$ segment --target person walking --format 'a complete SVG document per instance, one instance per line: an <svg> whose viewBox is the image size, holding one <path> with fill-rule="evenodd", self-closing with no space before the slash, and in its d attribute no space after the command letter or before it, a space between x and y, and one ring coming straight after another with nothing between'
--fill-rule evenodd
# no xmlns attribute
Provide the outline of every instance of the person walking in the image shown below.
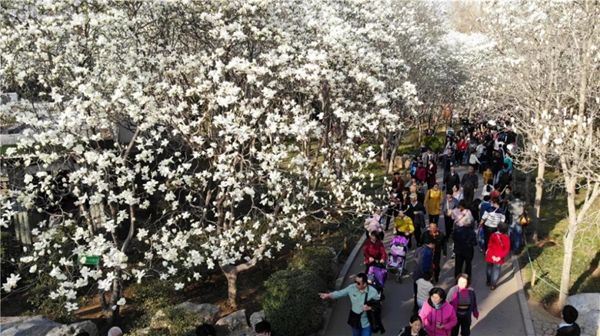
<svg viewBox="0 0 600 336"><path fill-rule="evenodd" d="M353 336L372 336L372 329L366 312L372 309L367 304L367 302L378 298L377 290L369 285L367 281L368 279L366 273L359 273L355 279L355 283L341 290L328 293L319 293L320 299L338 299L345 296L349 296L351 303L351 308L348 322L351 326Z"/></svg>
<svg viewBox="0 0 600 336"><path fill-rule="evenodd" d="M436 182L437 167L434 160L433 159L428 162L427 169L427 188L431 190L432 187Z"/></svg>
<svg viewBox="0 0 600 336"><path fill-rule="evenodd" d="M403 202L402 197L402 190L399 194L394 192L390 193L390 195L388 201L388 205L386 213L386 223L385 228L386 232L389 228L389 225L392 218L397 216L399 211L402 207Z"/></svg>
<svg viewBox="0 0 600 336"><path fill-rule="evenodd" d="M508 232L508 225L502 221L498 226L498 232L493 233L490 238L485 258L486 262L486 285L491 286L491 290L496 290L501 268L501 267L505 260L506 255L510 252L510 240L507 234Z"/></svg>
<svg viewBox="0 0 600 336"><path fill-rule="evenodd" d="M443 182L444 184L444 190L448 192L448 191L452 190L455 185L458 188L460 188L460 177L456 171L455 167L453 166L452 166L449 173L445 174Z"/></svg>
<svg viewBox="0 0 600 336"><path fill-rule="evenodd" d="M424 204L426 211L429 216L429 223L438 223L439 219L442 199L442 193L439 187L439 183L435 183L432 188L427 191Z"/></svg>
<svg viewBox="0 0 600 336"><path fill-rule="evenodd" d="M452 328L457 324L457 318L454 309L446 300L446 293L441 287L434 287L430 292L430 298L423 306L419 314L423 322L424 327L429 336L448 336L451 332Z"/></svg>
<svg viewBox="0 0 600 336"><path fill-rule="evenodd" d="M417 299L416 299L419 310L421 309L423 305L429 298L429 293L432 288L434 288L433 281L433 272L429 271L423 272L423 278L416 280L417 288Z"/></svg>
<svg viewBox="0 0 600 336"><path fill-rule="evenodd" d="M444 217L444 223L445 233L447 237L451 237L452 232L454 223L452 216L453 211L458 208L459 202L457 199L455 199L451 193L447 193L445 198L441 205L441 211Z"/></svg>
<svg viewBox="0 0 600 336"><path fill-rule="evenodd" d="M376 231L372 231L370 235L370 240L366 241L363 247L363 253L365 260L365 273L368 273L369 267L373 264L378 262L384 264L387 255L383 244L379 238L379 233Z"/></svg>
<svg viewBox="0 0 600 336"><path fill-rule="evenodd" d="M411 248L411 240L413 233L415 230L412 220L407 216L405 215L404 211L400 211L394 222L395 235L401 235L407 238L408 242L408 248Z"/></svg>
<svg viewBox="0 0 600 336"><path fill-rule="evenodd" d="M491 199L491 205L482 216L480 224L484 229L484 251L488 250L488 245L490 238L493 233L497 231L499 224L505 222L505 217L504 210L500 206L499 198L495 197Z"/></svg>
<svg viewBox="0 0 600 336"><path fill-rule="evenodd" d="M423 329L422 321L419 315L415 314L415 315L411 316L409 326L407 326L400 330L398 336L428 336L427 332Z"/></svg>
<svg viewBox="0 0 600 336"><path fill-rule="evenodd" d="M469 226L457 226L455 230L453 231L452 236L454 244L455 262L455 277L456 277L464 272L470 277L472 274L472 262L474 255L474 248L477 244L476 240L476 236L472 226L468 225ZM464 264L464 270L462 269Z"/></svg>
<svg viewBox="0 0 600 336"><path fill-rule="evenodd" d="M447 301L455 310L457 319L457 324L452 329L451 336L458 336L460 331L460 336L470 336L471 316L473 316L478 320L479 314L477 307L477 302L475 292L473 288L469 286L469 276L466 274L460 274L456 277L457 281L457 285L453 286L448 292Z"/></svg>
<svg viewBox="0 0 600 336"><path fill-rule="evenodd" d="M480 170L479 168L481 164L481 163L477 157L475 151L472 151L469 156L468 162L470 166L473 166L475 171L479 171Z"/></svg>
<svg viewBox="0 0 600 336"><path fill-rule="evenodd" d="M397 170L396 172L393 173L393 178L391 182L391 189L392 193L397 193L395 194L400 195L405 187L405 183L400 174Z"/></svg>
<svg viewBox="0 0 600 336"><path fill-rule="evenodd" d="M461 187L463 191L464 198L468 204L471 204L474 198L475 193L477 192L478 186L478 178L474 171L474 167L469 166L467 174L463 175L461 182Z"/></svg>
<svg viewBox="0 0 600 336"><path fill-rule="evenodd" d="M418 202L417 198L417 194L411 193L409 196L409 201L407 205L405 205L404 213L412 220L415 229L414 233L417 246L421 246L420 238L422 234L422 230L425 226L425 222L424 217L425 213L425 209L422 203Z"/></svg>
<svg viewBox="0 0 600 336"><path fill-rule="evenodd" d="M422 278L427 271L433 273L433 256L435 247L435 243L431 240L426 240L423 245L415 250L414 255L413 287L414 291L414 298L413 313L417 313L419 310L418 302L417 300L418 288L417 281Z"/></svg>
<svg viewBox="0 0 600 336"><path fill-rule="evenodd" d="M508 211L510 215L510 231L511 249L516 255L520 248L520 244L522 239L522 235L523 229L520 222L521 218L524 214L524 204L520 197L520 193L515 191L514 196L514 200L508 203Z"/></svg>
<svg viewBox="0 0 600 336"><path fill-rule="evenodd" d="M433 261L434 277L434 283L437 283L439 281L439 277L441 270L441 266L440 264L442 252L444 256L444 260L446 260L447 254L447 241L446 236L442 232L438 230L438 226L436 222L429 223L429 230L424 232L421 238L421 244L427 241L433 241L435 246L434 251Z"/></svg>

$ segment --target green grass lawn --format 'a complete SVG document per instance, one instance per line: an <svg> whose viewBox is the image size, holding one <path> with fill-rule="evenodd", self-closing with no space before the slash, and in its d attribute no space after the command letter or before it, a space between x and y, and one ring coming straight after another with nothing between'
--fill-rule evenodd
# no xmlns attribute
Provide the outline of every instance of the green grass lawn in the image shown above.
<svg viewBox="0 0 600 336"><path fill-rule="evenodd" d="M563 262L563 237L568 227L566 200L565 195L559 194L555 197L545 197L542 203L539 233L540 240L538 244L529 242L528 247L536 274L552 284L553 286L538 280L532 289L531 284L532 270L525 250L519 258L526 291L531 298L543 303L545 307L550 308L556 301L558 297L558 292L554 287L559 288ZM600 270L599 266L600 254L600 226L597 220L591 219L577 233L575 241L575 248L571 273L570 295L581 293L600 292ZM600 210L600 201L596 201L589 212L594 212Z"/></svg>

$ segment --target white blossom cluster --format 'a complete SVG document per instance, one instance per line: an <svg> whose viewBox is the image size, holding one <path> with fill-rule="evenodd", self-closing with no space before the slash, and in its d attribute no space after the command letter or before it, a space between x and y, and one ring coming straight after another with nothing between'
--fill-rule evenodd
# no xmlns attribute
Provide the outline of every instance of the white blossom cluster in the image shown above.
<svg viewBox="0 0 600 336"><path fill-rule="evenodd" d="M17 149L8 150L6 158L26 172L14 200L31 211L45 212L64 206L63 199L55 196L56 187L64 188L74 197L76 212L63 213L60 222L40 222L35 228L33 249L20 262L32 272L47 272L61 284L50 296L65 299L67 311L77 310L76 298L83 288L95 284L100 292L114 293L112 310L126 302L119 291L121 281L131 279L140 282L149 275L164 279L199 279L199 270L269 258L288 238L310 240L309 220L330 220L335 213L364 211L373 205L362 189L368 178L360 171L376 157L373 146L355 144L355 139L403 127L398 109L410 110L419 103L405 63L407 41L424 42L418 18L409 7L390 0L362 1L337 0L333 1L223 1L122 2L118 1L24 0L3 2L7 12L0 26L0 75L10 87L25 91L33 82L42 90L1 112L28 128ZM83 256L101 256L99 267L80 266ZM11 275L2 286L7 292L16 286L20 275ZM8 205L0 223L5 226L13 213ZM99 218L91 215L94 206L102 206L104 214ZM56 182L57 170L69 170L68 176ZM130 129L131 142L117 140Z"/></svg>

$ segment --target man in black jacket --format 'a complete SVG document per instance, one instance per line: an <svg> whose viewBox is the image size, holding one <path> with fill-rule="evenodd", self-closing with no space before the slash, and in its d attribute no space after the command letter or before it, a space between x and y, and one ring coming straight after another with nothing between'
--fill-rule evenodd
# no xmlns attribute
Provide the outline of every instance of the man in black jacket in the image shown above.
<svg viewBox="0 0 600 336"><path fill-rule="evenodd" d="M463 175L461 182L461 186L463 191L463 198L468 205L472 203L474 198L474 194L477 192L478 186L478 176L474 172L474 166L469 166L467 174Z"/></svg>
<svg viewBox="0 0 600 336"><path fill-rule="evenodd" d="M556 336L579 336L581 332L579 325L575 322L578 316L578 312L577 309L570 305L565 305L562 311L562 316L565 323L560 324L556 334Z"/></svg>
<svg viewBox="0 0 600 336"><path fill-rule="evenodd" d="M447 241L446 236L442 232L438 230L438 225L434 221L428 225L430 225L430 229L422 234L420 241L422 245L426 242L431 241L435 244L433 259L434 271L434 283L438 283L441 269L440 261L441 261L442 252L445 260L447 256Z"/></svg>
<svg viewBox="0 0 600 336"><path fill-rule="evenodd" d="M412 192L409 196L409 202L405 205L404 212L412 221L415 229L414 233L415 235L415 239L417 243L417 247L420 247L422 245L421 241L416 237L421 237L422 229L425 225L424 216L426 212L423 204L417 201L417 195Z"/></svg>
<svg viewBox="0 0 600 336"><path fill-rule="evenodd" d="M460 176L456 173L455 169L455 165L450 167L450 172L445 175L444 180L444 186L445 184L444 190L447 192L451 192L454 185L455 187L456 185L457 189L460 189Z"/></svg>

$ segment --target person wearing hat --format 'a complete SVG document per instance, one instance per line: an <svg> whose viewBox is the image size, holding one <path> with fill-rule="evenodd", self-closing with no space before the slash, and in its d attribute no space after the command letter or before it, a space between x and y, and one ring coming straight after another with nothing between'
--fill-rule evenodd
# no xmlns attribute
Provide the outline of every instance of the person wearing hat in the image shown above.
<svg viewBox="0 0 600 336"><path fill-rule="evenodd" d="M405 205L404 212L412 221L414 225L414 235L417 245L417 247L421 246L421 242L419 240L422 234L422 228L425 228L425 221L424 216L426 212L424 207L422 203L418 202L418 197L416 193L411 193L409 196L409 202Z"/></svg>
<svg viewBox="0 0 600 336"><path fill-rule="evenodd" d="M578 317L578 312L576 308L570 305L565 305L562 311L562 317L565 323L561 323L557 331L556 336L580 336L581 332L579 325L575 322Z"/></svg>

